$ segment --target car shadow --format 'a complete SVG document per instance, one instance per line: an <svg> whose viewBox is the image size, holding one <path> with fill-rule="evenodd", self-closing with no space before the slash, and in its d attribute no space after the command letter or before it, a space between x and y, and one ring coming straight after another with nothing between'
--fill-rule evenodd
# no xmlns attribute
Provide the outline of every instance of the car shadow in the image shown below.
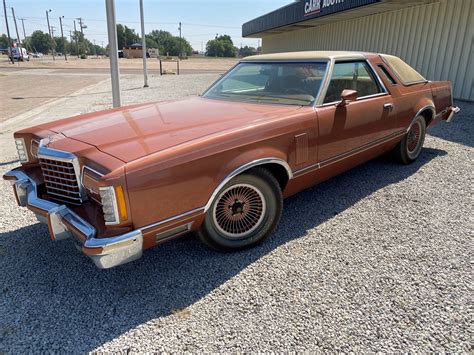
<svg viewBox="0 0 474 355"><path fill-rule="evenodd" d="M449 141L461 144L470 147L474 147L474 134L473 130L474 120L474 102L469 102L456 100L455 103L461 110L458 114L456 114L451 122L446 124L441 123L429 129L427 133L432 136L440 138Z"/></svg>
<svg viewBox="0 0 474 355"><path fill-rule="evenodd" d="M9 330L4 336L3 351L28 342L31 349L38 349L48 343L47 349L80 352L89 351L152 319L168 316L193 304L239 273L248 266L280 246L306 235L308 230L315 228L380 189L408 178L433 159L448 154L444 151L435 149L425 149L417 162L407 166L398 165L383 157L363 165L286 200L283 216L279 227L269 240L254 249L235 253L223 254L208 250L192 235L177 240L147 251L140 260L109 270L98 270L89 259L74 249L72 241L50 243L46 226L36 224L0 235L0 265L2 272L0 304L4 327Z"/></svg>

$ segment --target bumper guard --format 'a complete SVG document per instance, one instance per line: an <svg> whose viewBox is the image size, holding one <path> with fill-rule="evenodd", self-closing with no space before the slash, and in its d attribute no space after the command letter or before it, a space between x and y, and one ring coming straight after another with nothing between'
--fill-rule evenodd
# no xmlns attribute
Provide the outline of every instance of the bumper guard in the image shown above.
<svg viewBox="0 0 474 355"><path fill-rule="evenodd" d="M22 207L26 207L35 213L39 221L48 225L51 239L56 240L60 240L73 237L82 250L82 252L91 258L97 267L104 269L109 268L130 262L138 259L142 256L143 248L143 235L141 231L137 230L118 236L106 238L96 238L96 229L86 221L65 205L61 205L50 201L39 198L37 194L37 184L21 170L15 169L8 172L4 175L4 179L11 181L13 185L18 204Z"/></svg>

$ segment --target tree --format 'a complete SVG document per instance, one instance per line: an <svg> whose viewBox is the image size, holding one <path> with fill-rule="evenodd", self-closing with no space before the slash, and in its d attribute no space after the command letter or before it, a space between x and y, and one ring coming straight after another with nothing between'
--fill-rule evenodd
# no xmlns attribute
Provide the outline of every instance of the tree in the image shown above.
<svg viewBox="0 0 474 355"><path fill-rule="evenodd" d="M146 47L149 48L158 48L160 51L161 54L162 47L161 49L160 47L156 41L148 35L145 35Z"/></svg>
<svg viewBox="0 0 474 355"><path fill-rule="evenodd" d="M56 45L55 46L55 50L63 54L67 51L69 51L70 47L68 42L64 37L64 39L61 37L55 37L54 40Z"/></svg>
<svg viewBox="0 0 474 355"><path fill-rule="evenodd" d="M2 34L0 38L0 48L5 49L9 47L9 43L8 38L6 34Z"/></svg>
<svg viewBox="0 0 474 355"><path fill-rule="evenodd" d="M217 37L213 40L208 41L206 48L206 56L229 57L235 57L237 54L237 48L233 45L233 41L229 35L222 35Z"/></svg>
<svg viewBox="0 0 474 355"><path fill-rule="evenodd" d="M224 47L221 41L218 41L216 38L215 40L211 40L207 42L206 47L206 56L215 57L222 57L224 52Z"/></svg>
<svg viewBox="0 0 474 355"><path fill-rule="evenodd" d="M146 36L156 42L160 51L160 54L164 55L168 54L172 56L176 56L179 55L180 43L180 37L174 36L169 32L161 30L154 30ZM184 38L181 38L181 50L183 54L188 55L192 55L192 48L188 41Z"/></svg>
<svg viewBox="0 0 474 355"><path fill-rule="evenodd" d="M29 39L30 43L29 43L33 49L35 51L39 52L46 53L50 50L51 46L51 41L49 36L50 35L39 30L35 31L34 31Z"/></svg>
<svg viewBox="0 0 474 355"><path fill-rule="evenodd" d="M253 47L245 46L239 50L239 56L244 57L253 55L257 54L257 50Z"/></svg>
<svg viewBox="0 0 474 355"><path fill-rule="evenodd" d="M121 50L125 47L129 46L140 41L140 38L136 32L132 29L128 27L118 23L117 28L117 35L118 49Z"/></svg>
<svg viewBox="0 0 474 355"><path fill-rule="evenodd" d="M94 44L92 44L90 48L90 52L91 54L100 55L105 55L106 52L104 48L98 45Z"/></svg>

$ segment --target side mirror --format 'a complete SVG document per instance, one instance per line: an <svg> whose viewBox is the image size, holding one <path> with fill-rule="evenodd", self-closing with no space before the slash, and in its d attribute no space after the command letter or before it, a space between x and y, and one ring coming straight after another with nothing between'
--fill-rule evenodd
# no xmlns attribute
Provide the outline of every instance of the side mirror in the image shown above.
<svg viewBox="0 0 474 355"><path fill-rule="evenodd" d="M344 89L341 95L341 101L336 105L339 107L343 107L348 105L351 101L355 101L358 97L358 92L354 90Z"/></svg>

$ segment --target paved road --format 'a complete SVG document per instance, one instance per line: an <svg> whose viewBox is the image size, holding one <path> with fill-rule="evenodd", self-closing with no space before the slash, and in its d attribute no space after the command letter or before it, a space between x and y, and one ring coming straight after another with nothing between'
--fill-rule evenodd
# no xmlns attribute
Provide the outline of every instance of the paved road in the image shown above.
<svg viewBox="0 0 474 355"><path fill-rule="evenodd" d="M47 68L49 69L33 67L15 67L6 67L0 68L0 72L8 73L11 72L34 71L43 70L47 71L51 74L57 74L62 75L66 74L85 75L103 75L110 76L110 68ZM187 68L180 68L180 75L193 74L225 73L225 69L209 69L193 68L195 69ZM128 74L143 75L143 69L139 68L120 68L120 74ZM165 69L166 69L177 74L177 69L175 65L167 65ZM159 74L159 68L152 68L147 71L152 74Z"/></svg>
<svg viewBox="0 0 474 355"><path fill-rule="evenodd" d="M204 248L192 235L148 251L141 260L110 270L99 270L68 241L52 244L44 226L36 223L31 213L17 208L9 186L5 182L0 184L0 327L0 352L21 353L36 351L168 351L295 351L416 352L470 352L472 344L472 213L474 104L459 103L463 111L451 125L442 124L431 131L420 159L410 166L397 165L386 158L377 159L285 201L285 210L280 226L270 240L255 249L232 254L219 254ZM0 173L13 167L14 152L9 149L0 159Z"/></svg>
<svg viewBox="0 0 474 355"><path fill-rule="evenodd" d="M1 111L0 122L4 121L24 112L26 112L47 102L55 100L59 97L71 94L78 90L106 79L105 77L91 76L77 76L57 74L53 76L41 71L35 75L18 75L12 72L5 75L7 71L0 69L0 83L1 88L0 93Z"/></svg>

